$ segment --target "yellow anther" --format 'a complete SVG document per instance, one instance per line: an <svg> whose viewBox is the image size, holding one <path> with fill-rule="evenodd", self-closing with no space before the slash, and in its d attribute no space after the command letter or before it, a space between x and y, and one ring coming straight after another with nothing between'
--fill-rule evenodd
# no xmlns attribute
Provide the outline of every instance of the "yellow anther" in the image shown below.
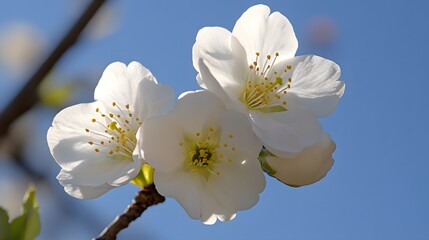
<svg viewBox="0 0 429 240"><path fill-rule="evenodd" d="M90 130L86 128L85 131L87 132L91 131Z"/></svg>
<svg viewBox="0 0 429 240"><path fill-rule="evenodd" d="M118 129L117 126L117 122L113 122L109 124L108 127L110 130L114 130Z"/></svg>
<svg viewBox="0 0 429 240"><path fill-rule="evenodd" d="M292 67L293 66L289 65L288 64L287 69L291 69Z"/></svg>
<svg viewBox="0 0 429 240"><path fill-rule="evenodd" d="M269 55L267 55L267 59L270 60L271 58L271 56Z"/></svg>
<svg viewBox="0 0 429 240"><path fill-rule="evenodd" d="M95 152L99 152L100 150L99 149L95 149Z"/></svg>
<svg viewBox="0 0 429 240"><path fill-rule="evenodd" d="M116 103L114 102L112 102L112 106L116 106Z"/></svg>
<svg viewBox="0 0 429 240"><path fill-rule="evenodd" d="M129 109L130 105L129 107L129 104L126 104L125 108L126 106L126 109Z"/></svg>
<svg viewBox="0 0 429 240"><path fill-rule="evenodd" d="M95 117L93 120L92 118L92 122L96 122L96 121Z"/></svg>
<svg viewBox="0 0 429 240"><path fill-rule="evenodd" d="M87 142L91 145L93 145L93 142L91 141Z"/></svg>
<svg viewBox="0 0 429 240"><path fill-rule="evenodd" d="M278 57L279 55L278 51L277 53L276 51L275 56Z"/></svg>

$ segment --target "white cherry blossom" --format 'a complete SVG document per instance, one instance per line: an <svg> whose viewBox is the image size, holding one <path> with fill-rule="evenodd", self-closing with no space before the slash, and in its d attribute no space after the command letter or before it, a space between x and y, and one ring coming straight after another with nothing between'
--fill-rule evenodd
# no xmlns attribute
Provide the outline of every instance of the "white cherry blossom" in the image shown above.
<svg viewBox="0 0 429 240"><path fill-rule="evenodd" d="M180 96L177 104L171 113L145 121L140 130L139 140L144 158L155 170L154 175L154 182L159 192L163 195L175 198L193 219L200 219L207 224L214 224L216 220L227 221L235 217L237 211L247 209L256 204L265 186L265 178L257 158L262 147L261 143L251 130L251 126L245 115L226 109L221 100L211 93L206 91L184 93Z"/></svg>
<svg viewBox="0 0 429 240"><path fill-rule="evenodd" d="M198 72L197 80L201 87L213 92L224 101L228 108L247 114L252 126L253 130L268 150L281 157L288 157L291 153L297 153L321 140L323 132L316 117L323 117L332 113L344 91L344 83L338 80L340 76L340 67L332 61L313 55L299 56L295 57L298 44L293 28L288 19L279 12L270 13L270 9L264 5L257 5L248 9L238 20L232 32L220 27L205 27L199 31L193 49L193 60L194 66Z"/></svg>
<svg viewBox="0 0 429 240"><path fill-rule="evenodd" d="M170 87L158 83L148 69L136 62L132 62L127 66L122 63L116 62L109 65L105 70L95 90L95 102L75 105L67 108L58 113L54 119L47 135L48 144L51 152L56 161L62 168L57 178L67 193L76 198L87 199L98 197L113 188L126 184L138 174L142 165L142 160L137 149L136 133L143 122L149 118L169 111L173 103L173 93Z"/></svg>

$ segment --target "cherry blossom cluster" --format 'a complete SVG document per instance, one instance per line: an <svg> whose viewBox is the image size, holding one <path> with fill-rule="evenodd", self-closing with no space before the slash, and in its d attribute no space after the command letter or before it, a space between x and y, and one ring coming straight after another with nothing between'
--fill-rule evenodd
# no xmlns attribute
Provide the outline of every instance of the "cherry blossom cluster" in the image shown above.
<svg viewBox="0 0 429 240"><path fill-rule="evenodd" d="M278 12L271 13L267 6L257 5L250 8L239 18L231 32L221 27L205 27L198 32L192 51L194 67L198 73L196 79L203 90L183 92L176 101L172 89L167 85L159 84L151 72L139 63L133 62L127 65L117 62L110 64L105 70L95 90L94 102L75 105L67 108L57 114L47 135L48 145L55 160L62 168L57 178L67 193L76 198L87 199L95 198L116 187L122 186L130 182L143 186L153 183L162 195L175 198L193 219L199 219L207 224L234 219L238 211L248 209L257 203L266 183L264 172L290 186L296 187L311 184L323 178L333 165L332 155L336 146L328 134L323 132L317 118L328 116L335 110L338 101L344 92L345 85L340 79L340 67L332 61L313 55L295 56L298 44L292 25L287 18Z"/></svg>

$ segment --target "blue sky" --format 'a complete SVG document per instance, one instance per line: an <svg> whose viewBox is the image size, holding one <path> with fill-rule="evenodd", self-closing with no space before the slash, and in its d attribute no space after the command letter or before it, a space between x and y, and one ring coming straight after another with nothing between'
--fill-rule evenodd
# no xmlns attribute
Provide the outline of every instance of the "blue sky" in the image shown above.
<svg viewBox="0 0 429 240"><path fill-rule="evenodd" d="M335 164L325 179L309 187L291 188L267 177L267 186L256 206L249 210L240 212L234 221L207 226L191 219L174 199L169 199L163 204L149 209L140 219L119 235L119 239L134 239L139 236L149 239L254 239L265 237L300 240L335 239L426 239L429 234L429 175L428 138L429 78L426 72L429 52L428 2L423 0L405 1L400 0L356 1L327 0L239 1L219 0L215 1L137 1L113 1L118 24L113 33L101 39L85 37L61 61L55 71L63 80L84 76L91 79L89 86L94 87L105 66L114 61L128 62L137 60L150 69L160 82L170 84L178 95L184 91L198 89L195 79L196 73L192 66L191 50L198 30L205 26L221 26L231 30L239 16L249 7L258 3L266 4L274 11L279 11L289 18L295 29L300 46L297 55L316 54L337 62L342 70L342 78L346 83L346 91L335 113L321 121L324 128L336 142ZM84 201L72 199L64 192L54 178L59 169L49 154L44 142L46 131L58 109L39 108L36 114L37 125L31 138L34 142L27 151L35 153L33 161L41 161L49 170L49 176L63 204L71 204L79 211L98 219L93 229L65 218L52 218L55 211L48 203L41 202L44 224L61 226L68 235L74 233L87 239L98 234L115 216L123 211L137 190L133 185L116 189L96 200ZM65 1L48 0L32 1L17 0L0 3L0 29L12 21L31 22L45 35L47 49L59 39L79 10L73 0ZM327 17L335 23L338 35L329 46L319 46L308 39L308 27L313 19L322 16ZM0 67L0 107L5 105L23 82L7 80L15 78ZM90 91L74 101L90 101L92 96ZM49 239L51 232L43 230L41 239Z"/></svg>

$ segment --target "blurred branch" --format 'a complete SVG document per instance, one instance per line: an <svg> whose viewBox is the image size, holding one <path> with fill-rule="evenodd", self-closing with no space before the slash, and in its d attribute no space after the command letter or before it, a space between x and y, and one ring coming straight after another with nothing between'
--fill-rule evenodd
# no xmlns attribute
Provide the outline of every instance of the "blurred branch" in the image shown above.
<svg viewBox="0 0 429 240"><path fill-rule="evenodd" d="M60 59L66 51L76 43L81 33L99 9L107 0L92 0L86 9L78 19L67 34L63 38L57 46L26 83L22 89L9 104L0 115L0 138L5 137L11 124L24 113L30 109L39 101L39 97L37 91L38 86L55 65Z"/></svg>
<svg viewBox="0 0 429 240"><path fill-rule="evenodd" d="M128 206L128 207L124 213L116 218L110 225L103 230L103 232L94 240L115 240L118 233L122 230L128 227L130 223L140 217L143 212L149 207L165 201L165 197L159 194L156 189L154 184L151 185L142 189L134 199L132 204Z"/></svg>

